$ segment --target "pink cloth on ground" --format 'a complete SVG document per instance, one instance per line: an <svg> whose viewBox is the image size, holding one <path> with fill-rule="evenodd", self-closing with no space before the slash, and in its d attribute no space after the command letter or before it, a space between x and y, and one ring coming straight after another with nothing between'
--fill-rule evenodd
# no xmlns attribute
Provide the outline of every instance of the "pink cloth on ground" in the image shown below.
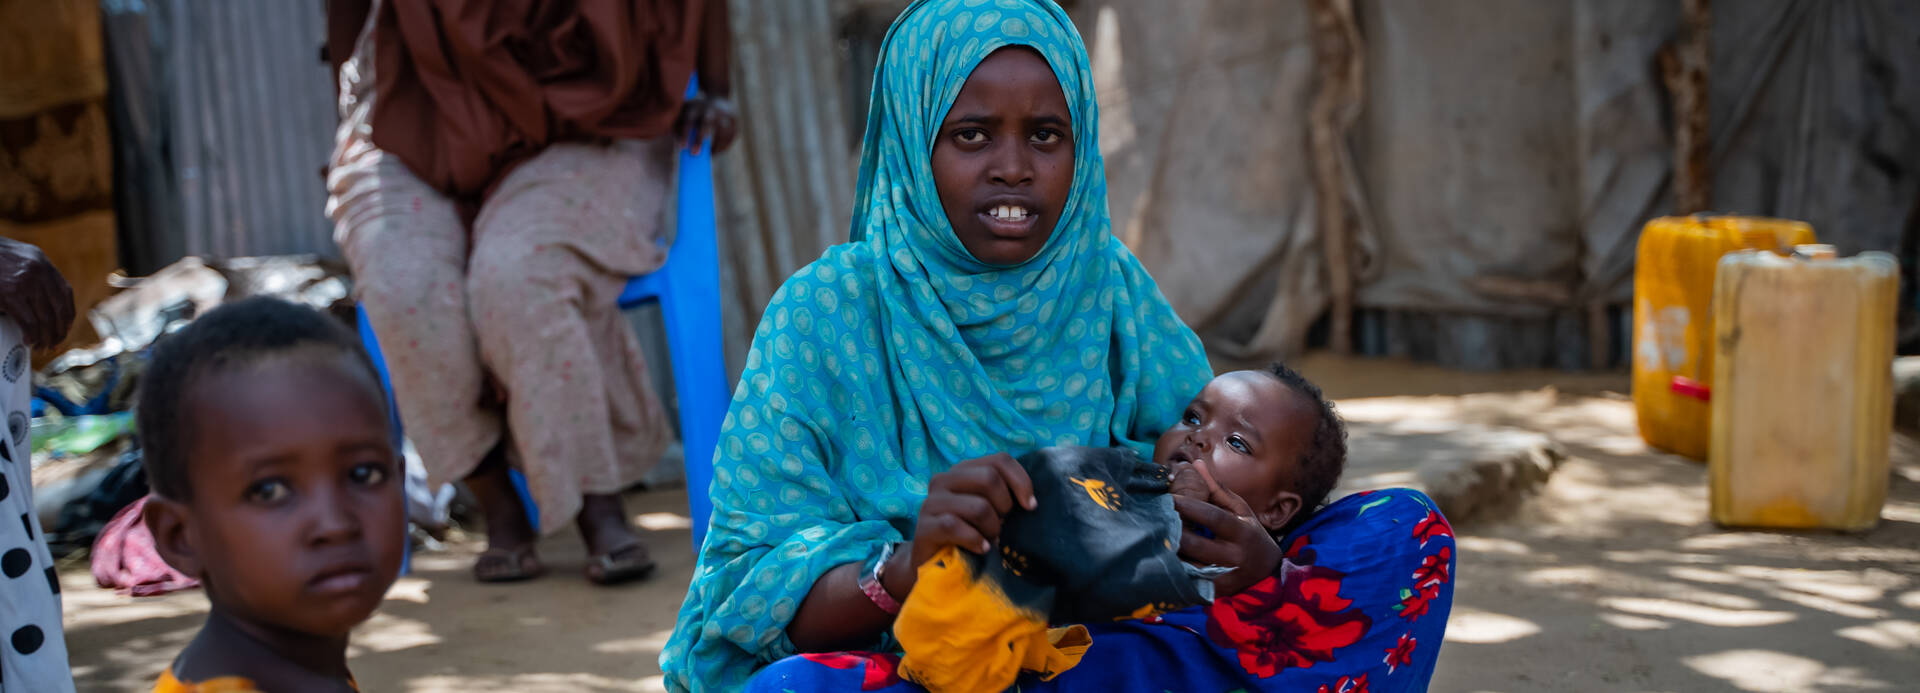
<svg viewBox="0 0 1920 693"><path fill-rule="evenodd" d="M143 509L149 499L143 498L117 513L103 529L92 548L91 569L98 585L135 597L155 596L200 587L200 582L179 572L166 563L157 552L153 535L144 523Z"/></svg>

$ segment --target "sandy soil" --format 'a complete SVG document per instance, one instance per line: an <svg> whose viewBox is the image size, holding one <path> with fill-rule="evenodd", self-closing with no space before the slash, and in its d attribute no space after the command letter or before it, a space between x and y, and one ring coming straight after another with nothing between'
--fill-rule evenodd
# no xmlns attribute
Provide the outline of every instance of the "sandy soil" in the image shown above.
<svg viewBox="0 0 1920 693"><path fill-rule="evenodd" d="M1349 418L1377 420L1423 417L1523 427L1553 434L1574 454L1536 498L1509 517L1458 527L1461 552L1455 610L1433 686L1435 691L1733 691L1912 690L1920 673L1920 446L1904 440L1881 526L1863 534L1724 531L1707 522L1703 465L1647 451L1637 439L1624 376L1533 373L1469 374L1392 362L1319 358L1297 363L1339 399ZM352 666L369 691L661 691L656 662L693 568L681 491L632 494L629 503L663 567L647 584L615 589L592 588L578 574L583 555L577 538L557 535L541 548L553 571L543 579L521 585L477 585L465 572L479 546L459 539L446 551L415 556L414 572L396 586L381 613L357 635ZM190 636L206 606L198 592L137 601L94 588L82 564L64 571L69 647L81 691L142 691Z"/></svg>

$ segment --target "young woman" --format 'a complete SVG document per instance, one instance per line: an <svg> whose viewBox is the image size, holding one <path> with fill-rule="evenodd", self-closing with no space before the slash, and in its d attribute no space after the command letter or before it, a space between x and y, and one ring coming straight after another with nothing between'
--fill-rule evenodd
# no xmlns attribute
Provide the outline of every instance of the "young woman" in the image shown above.
<svg viewBox="0 0 1920 693"><path fill-rule="evenodd" d="M1182 324L1136 258L1111 234L1088 55L1065 12L1048 0L920 0L904 11L889 33L875 79L850 240L795 274L773 298L758 330L716 454L713 521L691 587L661 662L672 690L738 690L766 664L801 653L898 649L887 634L894 614L912 592L916 566L947 545L980 552L1008 511L1032 505L1029 479L1011 456L1049 445L1127 446L1145 456L1212 375L1199 339ZM1334 600L1316 605L1336 629L1295 659L1288 638L1325 629L1237 626L1280 619L1281 579L1265 576L1215 605L1231 632L1209 638L1209 610L1182 611L1187 622L1129 623L1138 633L1097 628L1086 660L1048 685L1189 690L1242 679L1291 691L1373 670L1410 620L1369 628L1360 619L1387 620L1385 596L1350 614ZM802 690L890 686L892 656L836 654L784 660L753 683ZM1429 511L1418 493L1384 494L1363 519L1405 531ZM1399 540L1395 551L1367 552L1384 594L1423 560ZM1275 555L1266 532L1238 531L1232 513L1219 513L1213 535L1244 541L1238 556ZM1354 649L1344 668L1304 669L1336 644ZM1445 614L1440 604L1419 652L1428 673ZM1450 540L1421 545L1450 569ZM1425 672L1396 663L1400 678L1425 683ZM1296 533L1340 536L1308 520ZM1327 514L1358 530L1356 513ZM1275 572L1275 565L1235 565L1234 570ZM1293 559L1312 563L1304 543Z"/></svg>

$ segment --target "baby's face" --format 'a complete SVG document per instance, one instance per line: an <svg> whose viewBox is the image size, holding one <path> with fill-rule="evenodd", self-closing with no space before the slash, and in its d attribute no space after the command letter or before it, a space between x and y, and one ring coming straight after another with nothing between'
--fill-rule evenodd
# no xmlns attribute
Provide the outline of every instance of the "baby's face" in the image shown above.
<svg viewBox="0 0 1920 693"><path fill-rule="evenodd" d="M1193 399L1177 423L1159 438L1154 449L1154 461L1173 469L1179 462L1206 468L1222 486L1245 500L1257 514L1264 515L1278 504L1283 494L1293 492L1300 459L1311 441L1316 422L1314 404L1267 372L1250 370L1232 372L1216 377Z"/></svg>

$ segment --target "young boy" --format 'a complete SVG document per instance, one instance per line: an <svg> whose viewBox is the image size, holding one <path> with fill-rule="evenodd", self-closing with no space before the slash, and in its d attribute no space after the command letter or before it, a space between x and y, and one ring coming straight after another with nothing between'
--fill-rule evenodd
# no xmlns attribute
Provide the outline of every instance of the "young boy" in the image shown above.
<svg viewBox="0 0 1920 693"><path fill-rule="evenodd" d="M1235 371L1217 376L1194 398L1177 423L1162 434L1155 444L1154 461L1172 470L1173 494L1213 502L1241 517L1251 518L1277 538L1306 520L1324 502L1339 480L1346 460L1346 427L1318 387L1293 370L1277 363L1264 370Z"/></svg>
<svg viewBox="0 0 1920 693"><path fill-rule="evenodd" d="M212 606L204 627L160 678L155 693L206 691L354 691L345 661L349 629L369 618L398 574L403 553L404 512L399 470L379 379L367 356L347 328L316 311L274 299L257 298L218 308L160 344L143 382L137 414L153 496L144 512L160 554L171 566L202 581Z"/></svg>

